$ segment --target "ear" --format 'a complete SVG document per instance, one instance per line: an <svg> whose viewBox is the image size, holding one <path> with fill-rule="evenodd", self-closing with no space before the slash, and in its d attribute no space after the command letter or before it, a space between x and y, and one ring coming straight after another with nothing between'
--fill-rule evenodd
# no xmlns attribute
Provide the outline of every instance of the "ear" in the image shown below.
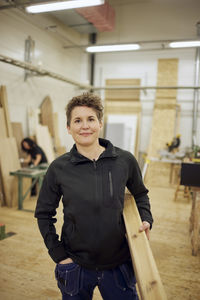
<svg viewBox="0 0 200 300"><path fill-rule="evenodd" d="M99 120L100 125L100 129L102 129L103 125L102 119L100 122Z"/></svg>
<svg viewBox="0 0 200 300"><path fill-rule="evenodd" d="M66 126L68 133L69 134L71 135L71 130L69 125Z"/></svg>

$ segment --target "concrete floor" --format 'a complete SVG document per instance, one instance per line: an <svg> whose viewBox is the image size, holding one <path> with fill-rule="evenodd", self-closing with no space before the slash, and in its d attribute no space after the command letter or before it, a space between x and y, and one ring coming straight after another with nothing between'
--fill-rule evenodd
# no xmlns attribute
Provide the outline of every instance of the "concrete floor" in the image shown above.
<svg viewBox="0 0 200 300"><path fill-rule="evenodd" d="M6 232L15 232L16 234L10 237L0 241L0 299L5 300L26 300L30 299L45 300L62 300L54 278L54 272L55 264L50 258L44 245L37 227L36 221L33 217L33 213L4 207L0 207L0 223L6 224ZM153 215L155 222L152 230L150 243L161 277L169 300L200 300L200 251L196 257L191 255L191 248L189 232L189 219L191 203L187 203L184 199L179 199L176 203L173 201L174 193L174 188L157 188L153 187L149 189ZM59 233L62 221L62 208L60 207L58 211L58 219L57 228ZM25 203L25 208L34 209L36 200L32 199ZM99 300L102 298L96 288L93 299Z"/></svg>

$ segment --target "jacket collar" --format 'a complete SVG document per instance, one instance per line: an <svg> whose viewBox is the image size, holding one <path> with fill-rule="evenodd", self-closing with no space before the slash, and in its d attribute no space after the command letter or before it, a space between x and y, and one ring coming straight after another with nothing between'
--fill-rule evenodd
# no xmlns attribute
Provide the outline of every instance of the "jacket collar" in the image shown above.
<svg viewBox="0 0 200 300"><path fill-rule="evenodd" d="M105 151L100 155L99 159L105 158L108 157L112 158L116 158L118 155L116 152L116 150L112 143L108 140L100 138L99 137L99 142L101 146L105 147ZM76 144L74 144L70 152L69 151L70 157L71 162L76 164L87 161L90 161L90 159L89 159L78 152L77 149Z"/></svg>

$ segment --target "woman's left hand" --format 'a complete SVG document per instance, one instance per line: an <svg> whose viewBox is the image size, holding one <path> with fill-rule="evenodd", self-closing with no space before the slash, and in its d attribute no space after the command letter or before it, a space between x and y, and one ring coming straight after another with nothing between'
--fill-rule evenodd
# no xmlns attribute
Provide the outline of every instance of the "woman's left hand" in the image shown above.
<svg viewBox="0 0 200 300"><path fill-rule="evenodd" d="M149 241L150 235L150 226L149 222L145 221L143 221L142 224L139 229L139 232L145 231L147 238Z"/></svg>

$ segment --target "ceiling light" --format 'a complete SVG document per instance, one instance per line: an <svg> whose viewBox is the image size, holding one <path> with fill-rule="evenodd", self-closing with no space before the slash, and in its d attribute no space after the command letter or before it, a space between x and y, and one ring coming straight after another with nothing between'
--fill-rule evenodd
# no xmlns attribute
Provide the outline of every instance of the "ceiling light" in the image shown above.
<svg viewBox="0 0 200 300"><path fill-rule="evenodd" d="M120 45L112 45L96 46L91 46L86 48L86 51L89 52L93 53L100 52L106 52L123 51L128 51L137 50L141 47L137 44L122 44Z"/></svg>
<svg viewBox="0 0 200 300"><path fill-rule="evenodd" d="M172 48L177 48L192 47L200 47L200 41L183 41L179 42L172 42L168 45Z"/></svg>
<svg viewBox="0 0 200 300"><path fill-rule="evenodd" d="M56 2L46 3L35 5L28 6L26 7L26 11L30 13L38 13L54 11L71 9L76 8L84 7L101 5L104 4L105 0L74 0L72 1L64 1Z"/></svg>

